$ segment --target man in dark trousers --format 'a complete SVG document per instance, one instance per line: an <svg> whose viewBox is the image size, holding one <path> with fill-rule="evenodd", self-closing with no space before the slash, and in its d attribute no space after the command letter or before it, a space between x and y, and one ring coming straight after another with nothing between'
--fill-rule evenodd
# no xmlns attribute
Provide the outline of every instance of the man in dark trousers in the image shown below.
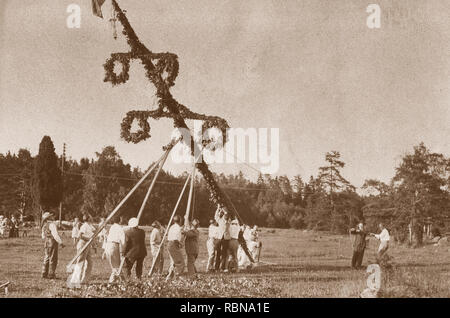
<svg viewBox="0 0 450 318"><path fill-rule="evenodd" d="M216 259L215 269L217 272L220 268L223 271L227 272L226 265L228 254L228 250L230 239L231 239L230 232L231 219L228 213L224 208L218 207L215 214L215 219L218 225L218 238L220 238L220 262Z"/></svg>
<svg viewBox="0 0 450 318"><path fill-rule="evenodd" d="M187 263L188 275L194 275L197 271L195 266L195 262L198 256L199 250L198 242L199 240L199 232L198 228L199 222L197 219L194 219L190 226L186 226L185 231L185 249L187 257Z"/></svg>
<svg viewBox="0 0 450 318"><path fill-rule="evenodd" d="M64 246L63 242L58 233L56 224L53 221L53 214L46 212L42 215L42 223L41 234L44 241L44 250L45 254L44 259L42 273L42 278L54 279L56 278L55 273L58 261L58 245Z"/></svg>
<svg viewBox="0 0 450 318"><path fill-rule="evenodd" d="M369 233L364 230L364 226L362 222L360 223L359 223L356 229L354 228L350 229L350 234L354 235L353 248L353 255L351 264L352 268L357 269L361 268L362 263L365 249L366 247L366 237Z"/></svg>
<svg viewBox="0 0 450 318"><path fill-rule="evenodd" d="M147 254L145 243L145 234L144 230L138 228L138 218L131 218L128 223L129 228L125 230L125 241L122 253L125 258L124 268L126 277L129 278L131 275L131 271L134 264L136 263L135 272L136 270L136 277L140 280L142 276L143 261Z"/></svg>

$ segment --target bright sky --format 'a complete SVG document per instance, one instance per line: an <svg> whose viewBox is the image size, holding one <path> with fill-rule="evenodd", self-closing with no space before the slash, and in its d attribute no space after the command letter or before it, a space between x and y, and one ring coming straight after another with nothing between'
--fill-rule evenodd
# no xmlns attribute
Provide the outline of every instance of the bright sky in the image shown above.
<svg viewBox="0 0 450 318"><path fill-rule="evenodd" d="M450 24L448 18L450 1L376 1L382 9L381 29L368 29L366 7L375 1L224 0L119 0L142 42L154 52L173 52L179 56L180 72L172 91L177 100L197 112L222 116L234 127L275 127L280 129L280 174L300 174L307 180L322 165L326 151L339 150L346 165L343 175L358 187L368 178L390 179L401 156L422 140L434 151L450 155ZM2 0L0 8L0 154L26 147L35 155L43 135L50 135L59 155L62 151L62 143L67 142L68 155L76 159L93 156L105 146L114 145L126 163L145 168L162 154L161 146L168 142L172 127L171 120L151 121L152 138L138 145L128 144L120 139L120 123L128 110L154 108L153 88L147 83L141 64L132 62L130 81L114 88L104 81L103 64L111 53L128 51L122 36L115 42L107 22L91 15L91 0ZM67 7L72 2L81 6L81 29L70 29L66 27ZM212 166L212 171L230 173L243 170L247 177L254 179L257 173L241 164ZM167 168L177 174L188 167L168 162ZM109 18L109 2L102 11Z"/></svg>

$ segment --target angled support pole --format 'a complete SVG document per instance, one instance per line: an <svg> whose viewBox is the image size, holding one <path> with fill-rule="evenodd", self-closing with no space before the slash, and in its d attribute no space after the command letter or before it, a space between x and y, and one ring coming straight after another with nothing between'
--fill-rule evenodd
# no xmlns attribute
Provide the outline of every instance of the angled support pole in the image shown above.
<svg viewBox="0 0 450 318"><path fill-rule="evenodd" d="M189 175L184 185L177 202L171 216L163 237L160 244L159 245L156 257L153 258L151 268L148 274L149 277L153 274L156 261L158 259L160 252L168 233L170 227L177 210L182 198L188 183L191 177L191 175Z"/></svg>
<svg viewBox="0 0 450 318"><path fill-rule="evenodd" d="M160 172L169 154L169 152L166 152L163 157L159 164L159 166L157 171L147 192L142 204L138 213L138 214L137 218L139 222L145 207L145 206L152 191Z"/></svg>
<svg viewBox="0 0 450 318"><path fill-rule="evenodd" d="M178 139L171 142L167 147L162 157L158 161L153 164L140 180L136 184L125 197L116 207L110 214L106 219L97 229L94 234L90 239L80 250L76 255L69 263L66 268L67 272L69 272L73 264L79 257L90 245L106 225L114 216L122 206L150 174L159 163L167 156L170 151L181 139Z"/></svg>

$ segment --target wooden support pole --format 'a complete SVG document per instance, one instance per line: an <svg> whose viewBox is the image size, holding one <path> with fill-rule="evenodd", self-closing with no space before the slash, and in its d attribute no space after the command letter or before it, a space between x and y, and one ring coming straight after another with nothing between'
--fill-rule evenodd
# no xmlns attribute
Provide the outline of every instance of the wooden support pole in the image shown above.
<svg viewBox="0 0 450 318"><path fill-rule="evenodd" d="M163 159L170 151L173 147L180 140L178 140L173 143L169 145L162 157L155 163L153 164L140 180L136 184L125 197L116 207L110 214L103 223L97 229L94 234L90 239L81 249L76 255L69 263L66 268L68 272L69 272L72 265L78 258L89 246L94 240L106 225L114 216L122 206L150 174L154 169Z"/></svg>
<svg viewBox="0 0 450 318"><path fill-rule="evenodd" d="M188 183L191 177L191 175L189 175L184 185L177 202L173 211L170 219L167 226L163 237L160 244L159 245L156 257L153 258L151 268L148 274L149 277L153 274L156 261L158 259L161 249L162 245L163 245L166 238L171 225L173 219L180 203Z"/></svg>
<svg viewBox="0 0 450 318"><path fill-rule="evenodd" d="M186 210L184 226L187 227L189 223L189 219L190 215L191 205L193 192L195 177L195 162L194 164L193 171L192 171L190 188L189 193L187 206Z"/></svg>
<svg viewBox="0 0 450 318"><path fill-rule="evenodd" d="M169 152L166 152L163 158L160 163L159 167L156 173L148 190L145 197L140 209L137 217L138 221L139 222L146 204L154 186L161 170L169 154Z"/></svg>

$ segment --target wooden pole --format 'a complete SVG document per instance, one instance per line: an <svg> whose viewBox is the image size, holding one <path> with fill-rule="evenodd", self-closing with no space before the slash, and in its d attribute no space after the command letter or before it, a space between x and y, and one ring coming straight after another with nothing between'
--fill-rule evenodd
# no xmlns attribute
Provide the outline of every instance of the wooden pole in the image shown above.
<svg viewBox="0 0 450 318"><path fill-rule="evenodd" d="M62 174L61 175L63 187L63 191L64 189L64 169L65 153L66 145L64 142L63 147L63 151L61 163L61 170ZM62 197L61 200L59 207L59 226L61 226L62 216Z"/></svg>
<svg viewBox="0 0 450 318"><path fill-rule="evenodd" d="M169 152L166 152L163 158L160 163L159 167L156 173L148 190L145 197L143 202L138 213L137 220L138 218L138 222L139 222L143 212L145 206L151 193L154 186L161 170L168 156Z"/></svg>
<svg viewBox="0 0 450 318"><path fill-rule="evenodd" d="M151 268L148 274L148 277L152 275L154 271L154 267L157 259L158 259L161 249L162 245L164 244L165 238L166 238L171 224L182 198L188 183L191 177L191 175L189 175L184 185L180 195L173 211L171 217L167 226L163 237L157 251L156 257L153 258Z"/></svg>
<svg viewBox="0 0 450 318"><path fill-rule="evenodd" d="M192 171L190 188L189 193L188 200L185 217L185 221L184 226L187 227L189 223L189 219L191 207L191 203L192 199L194 185L195 175L195 162L194 164L193 171Z"/></svg>
<svg viewBox="0 0 450 318"><path fill-rule="evenodd" d="M150 174L154 169L168 153L179 140L173 143L166 149L166 153L155 163L153 164L140 180L136 184L125 197L116 207L110 214L104 222L97 229L94 234L90 239L81 249L76 255L69 263L67 266L67 271L69 271L72 265L78 257L82 254L98 235L101 231L106 225L113 217L121 207L142 183Z"/></svg>

